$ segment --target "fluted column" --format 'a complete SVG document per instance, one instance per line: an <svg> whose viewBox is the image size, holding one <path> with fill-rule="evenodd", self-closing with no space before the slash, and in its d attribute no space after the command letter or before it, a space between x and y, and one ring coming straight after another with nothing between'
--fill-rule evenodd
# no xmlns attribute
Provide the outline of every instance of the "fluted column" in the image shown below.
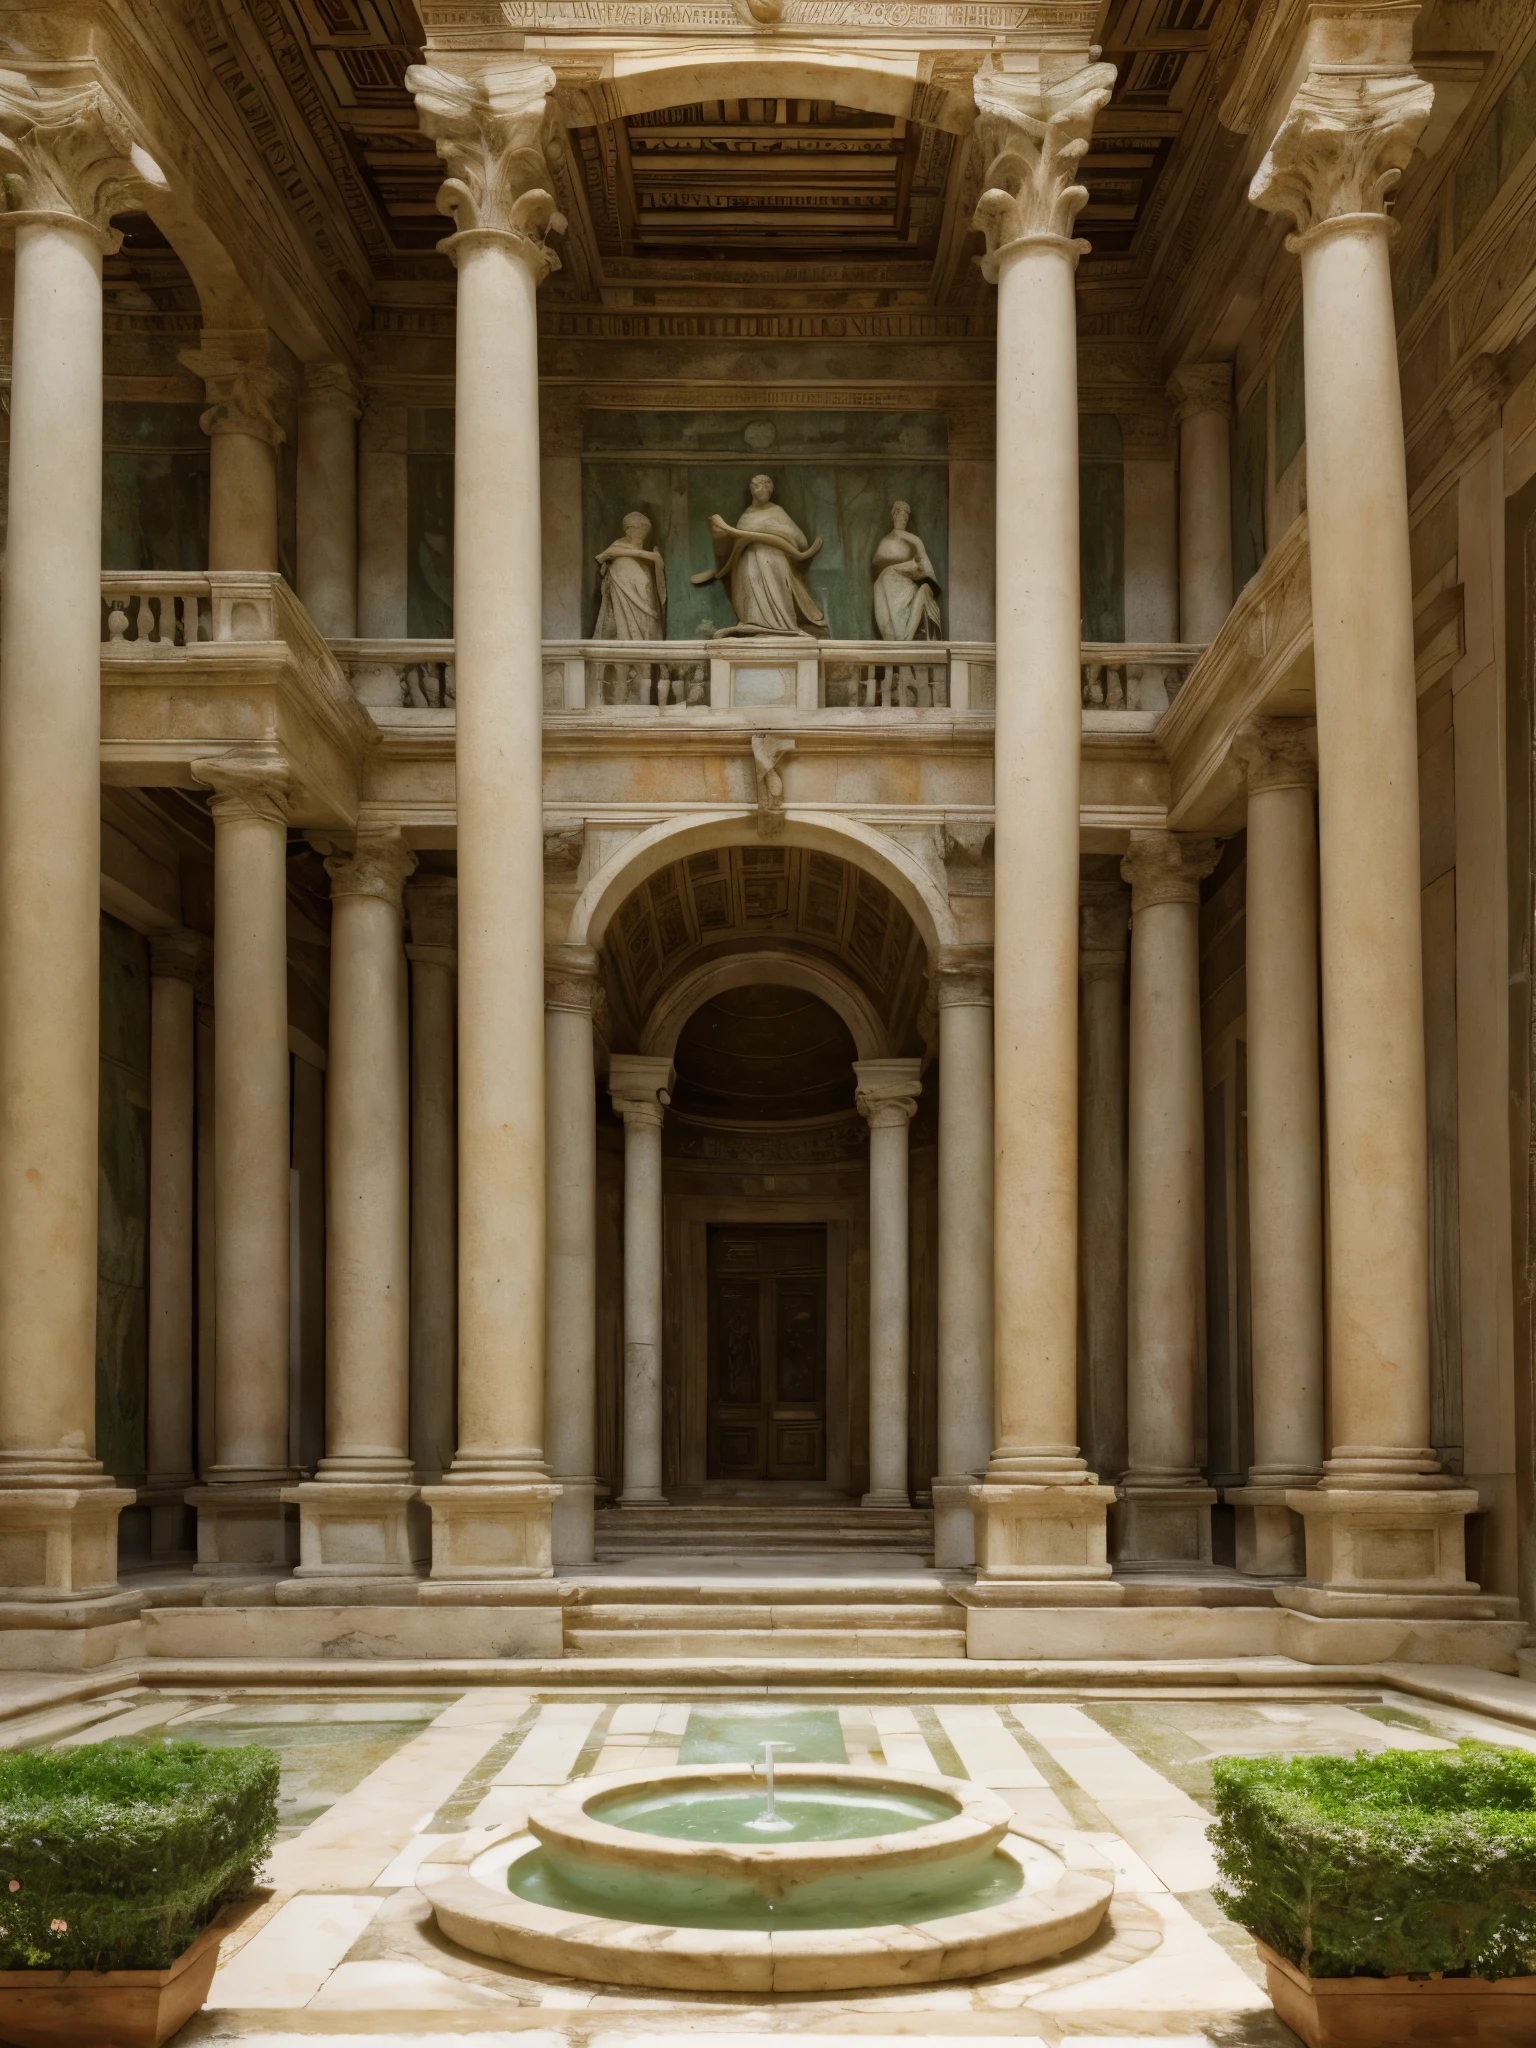
<svg viewBox="0 0 1536 2048"><path fill-rule="evenodd" d="M1199 889L1219 855L1216 840L1159 832L1133 832L1122 871L1132 890L1128 1183L1128 1464L1115 1517L1117 1561L1196 1563L1211 1558L1210 1508L1218 1496L1202 1482L1196 1455L1196 1405L1203 1354L1203 1090L1199 982Z"/></svg>
<svg viewBox="0 0 1536 2048"><path fill-rule="evenodd" d="M295 1534L280 1491L293 1478L289 1450L289 1057L287 1041L286 845L288 769L279 756L235 754L193 763L194 776L213 791L210 807L214 823L214 986L218 1041L215 1081L215 1193L216 1387L215 1462L189 1499L198 1509L198 1572L214 1574L291 1562Z"/></svg>
<svg viewBox="0 0 1536 2048"><path fill-rule="evenodd" d="M188 1513L180 1494L195 1483L193 1367L195 1127L194 1090L195 989L208 943L197 933L179 930L151 940L150 1122L147 1339L147 1490L163 1497L150 1503L151 1549L156 1556L180 1554L187 1546Z"/></svg>
<svg viewBox="0 0 1536 2048"><path fill-rule="evenodd" d="M329 639L354 637L357 633L358 557L358 465L357 424L360 413L359 385L350 367L337 361L306 364L299 403L296 491L296 590L321 634Z"/></svg>
<svg viewBox="0 0 1536 2048"><path fill-rule="evenodd" d="M933 973L939 1020L937 1470L933 1480L935 1563L942 1567L967 1567L975 1563L975 1530L970 1488L984 1475L993 1440L993 1087L992 948L973 944L940 950Z"/></svg>
<svg viewBox="0 0 1536 2048"><path fill-rule="evenodd" d="M662 1124L674 1076L669 1058L616 1054L610 1062L609 1085L612 1101L624 1124L624 1349L622 1507L664 1504L662 1486Z"/></svg>
<svg viewBox="0 0 1536 2048"><path fill-rule="evenodd" d="M457 1343L457 1157L454 1074L456 887L450 876L422 875L404 892L411 939L405 950L410 963L411 1153L410 1397L410 1453L421 1482L437 1482L451 1463L455 1442Z"/></svg>
<svg viewBox="0 0 1536 2048"><path fill-rule="evenodd" d="M1126 969L1129 896L1120 880L1097 877L1084 881L1080 920L1079 988L1081 1065L1080 1184L1079 1194L1081 1293L1080 1409L1085 1447L1095 1469L1118 1479L1126 1468L1127 1252L1127 1114Z"/></svg>
<svg viewBox="0 0 1536 2048"><path fill-rule="evenodd" d="M552 1474L563 1489L553 1514L553 1557L556 1565L592 1563L595 1553L597 1229L596 1130L593 1011L601 992L596 952L586 946L562 945L548 949L545 1017L549 1126L548 1185L549 1253L547 1364L548 1443Z"/></svg>
<svg viewBox="0 0 1536 2048"><path fill-rule="evenodd" d="M1232 365L1220 362L1183 365L1167 385L1179 433L1179 592L1180 638L1187 643L1204 644L1213 639L1231 608L1233 596L1230 453L1232 396Z"/></svg>
<svg viewBox="0 0 1536 2048"><path fill-rule="evenodd" d="M985 1484L977 1490L979 1597L1003 1602L1118 1599L1105 1557L1104 1513L1112 1492L1097 1486L1077 1447L1077 933L1080 729L1076 264L1083 247L1070 232L1087 192L1071 180L1116 73L1069 53L1020 51L976 75L977 135L986 169L975 221L988 242L982 269L997 285L997 636L995 984L995 1441Z"/></svg>
<svg viewBox="0 0 1536 2048"><path fill-rule="evenodd" d="M283 381L268 363L266 330L203 328L198 349L182 351L179 360L204 383L208 404L199 423L211 440L209 566L213 571L276 571L278 567L278 498L276 448L287 437L277 409Z"/></svg>
<svg viewBox="0 0 1536 2048"><path fill-rule="evenodd" d="M874 1507L908 1507L908 1391L910 1340L910 1291L908 1197L908 1128L921 1092L920 1059L875 1059L855 1062L856 1103L870 1130L869 1187L870 1275L869 1358L869 1488L862 1505Z"/></svg>
<svg viewBox="0 0 1536 2048"><path fill-rule="evenodd" d="M127 120L99 86L40 87L10 70L0 75L0 158L16 255L9 459L10 525L0 610L0 1130L0 1597L72 1597L110 1592L116 1584L116 1517L133 1496L116 1488L95 1457L99 1006L100 744L99 596L102 440L102 253L118 245L108 221L136 203Z"/></svg>
<svg viewBox="0 0 1536 2048"><path fill-rule="evenodd" d="M434 1514L433 1579L442 1582L549 1578L551 1501L544 1447L546 1293L541 571L536 293L557 261L543 238L559 222L540 145L555 77L548 67L518 59L469 80L421 66L408 73L422 119L450 173L438 199L457 229L443 245L457 268L455 513L459 1071L459 1446L444 1485L424 1491ZM439 1583L435 1597L455 1598L452 1584Z"/></svg>
<svg viewBox="0 0 1536 2048"><path fill-rule="evenodd" d="M1237 1509L1238 1567L1263 1574L1300 1574L1304 1565L1301 1521L1287 1505L1286 1490L1316 1485L1324 1453L1323 1272L1317 898L1316 767L1310 726L1292 719L1258 723L1239 736L1236 751L1247 772L1246 913L1247 1062L1247 1145L1254 1459L1246 1486L1226 1489L1225 1499Z"/></svg>
<svg viewBox="0 0 1536 2048"><path fill-rule="evenodd" d="M1330 1406L1333 1444L1320 1489L1293 1491L1290 1504L1305 1516L1308 1586L1284 1592L1285 1603L1316 1613L1441 1612L1467 1593L1463 1523L1477 1496L1446 1481L1429 1442L1427 1151L1421 955L1417 727L1406 471L1385 204L1429 117L1434 91L1413 72L1411 9L1316 10L1308 34L1308 71L1249 190L1254 204L1294 219L1304 307L1309 519L1319 779L1320 910L1328 1184Z"/></svg>
<svg viewBox="0 0 1536 2048"><path fill-rule="evenodd" d="M429 1546L409 1457L410 1219L407 1017L402 920L402 886L417 863L396 829L359 834L353 850L326 857L332 904L328 1063L326 1073L326 1449L313 1478L288 1493L300 1512L300 1560L291 1594L331 1599L339 1582L352 1586L412 1577Z"/></svg>

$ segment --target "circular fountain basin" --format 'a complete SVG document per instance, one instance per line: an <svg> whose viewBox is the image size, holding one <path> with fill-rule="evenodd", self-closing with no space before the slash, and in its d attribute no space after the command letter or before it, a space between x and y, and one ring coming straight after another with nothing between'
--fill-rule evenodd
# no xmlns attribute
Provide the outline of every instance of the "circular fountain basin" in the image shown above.
<svg viewBox="0 0 1536 2048"><path fill-rule="evenodd" d="M523 1827L442 1846L417 1879L447 1937L466 1947L551 1974L602 1982L683 1989L808 1990L923 1982L977 1975L1064 1952L1094 1933L1112 1895L1112 1877L1091 1849L1018 1827L1011 1809L996 1795L966 1781L835 1766L778 1767L778 1830L763 1829L764 1783L745 1766L706 1766L578 1780L537 1805Z"/></svg>

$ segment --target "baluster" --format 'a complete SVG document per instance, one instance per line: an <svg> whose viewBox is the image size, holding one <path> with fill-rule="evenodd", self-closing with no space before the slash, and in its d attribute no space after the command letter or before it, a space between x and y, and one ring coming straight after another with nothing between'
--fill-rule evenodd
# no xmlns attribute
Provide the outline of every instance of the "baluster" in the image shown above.
<svg viewBox="0 0 1536 2048"><path fill-rule="evenodd" d="M125 641L129 621L122 597L114 596L108 600L107 634L109 645L119 645Z"/></svg>

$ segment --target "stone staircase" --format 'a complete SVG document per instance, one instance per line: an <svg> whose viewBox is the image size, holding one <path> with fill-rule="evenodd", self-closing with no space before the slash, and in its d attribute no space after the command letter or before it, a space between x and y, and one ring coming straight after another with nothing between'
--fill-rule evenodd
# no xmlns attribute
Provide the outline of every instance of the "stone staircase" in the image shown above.
<svg viewBox="0 0 1536 2048"><path fill-rule="evenodd" d="M864 1508L855 1503L808 1500L787 1505L728 1499L710 1503L600 1509L596 1516L596 1555L600 1564L620 1564L635 1559L732 1559L750 1561L819 1553L838 1560L840 1567L861 1557L886 1558L919 1567L932 1563L933 1523L931 1509Z"/></svg>
<svg viewBox="0 0 1536 2048"><path fill-rule="evenodd" d="M740 1577L665 1576L595 1578L579 1584L564 1613L567 1657L614 1659L756 1659L839 1658L964 1659L965 1612L933 1573L836 1578L748 1576L744 1569Z"/></svg>

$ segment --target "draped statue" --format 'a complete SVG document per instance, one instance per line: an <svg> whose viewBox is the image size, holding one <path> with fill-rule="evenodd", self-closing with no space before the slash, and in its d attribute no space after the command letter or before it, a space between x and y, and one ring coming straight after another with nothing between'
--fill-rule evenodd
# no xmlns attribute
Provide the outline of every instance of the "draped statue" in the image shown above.
<svg viewBox="0 0 1536 2048"><path fill-rule="evenodd" d="M877 545L872 561L874 614L878 635L884 640L911 642L941 638L940 588L922 538L909 530L910 506L899 500L891 507L892 529Z"/></svg>
<svg viewBox="0 0 1536 2048"><path fill-rule="evenodd" d="M600 570L600 602L595 637L602 640L645 641L665 639L666 576L662 554L648 546L652 524L644 513L632 510L622 521L623 534L595 557Z"/></svg>
<svg viewBox="0 0 1536 2048"><path fill-rule="evenodd" d="M820 537L809 542L788 513L772 502L774 484L770 476L758 475L750 481L751 502L733 525L716 513L709 520L712 535L726 550L714 569L691 577L696 586L724 580L737 617L735 625L719 629L716 637L763 635L806 637L806 628L825 633L828 621L798 571L810 562L823 545Z"/></svg>

